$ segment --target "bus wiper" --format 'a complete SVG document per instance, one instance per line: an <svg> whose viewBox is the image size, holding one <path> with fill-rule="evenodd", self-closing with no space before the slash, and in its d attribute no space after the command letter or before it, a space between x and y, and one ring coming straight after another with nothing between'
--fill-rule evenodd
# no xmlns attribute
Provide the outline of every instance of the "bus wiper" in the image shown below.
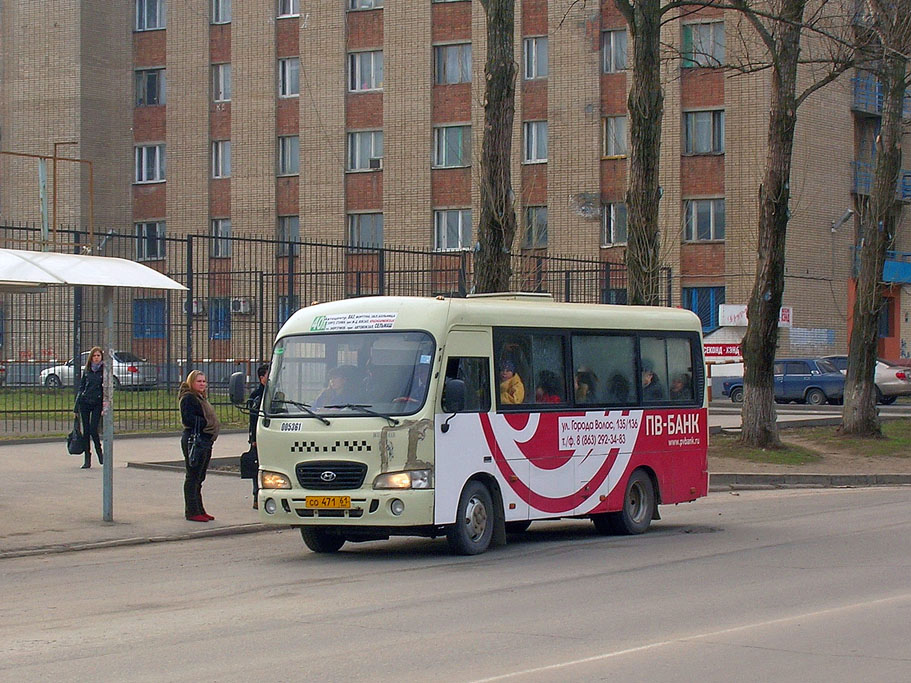
<svg viewBox="0 0 911 683"><path fill-rule="evenodd" d="M331 424L329 420L313 411L308 404L286 399L275 399L271 402L274 404L292 405L305 411L309 416L317 419L327 426Z"/></svg>
<svg viewBox="0 0 911 683"><path fill-rule="evenodd" d="M357 410L362 413L386 419L393 426L397 426L400 421L388 415L374 411L370 409L370 404L354 404L348 403L346 404L325 405L326 408L341 409L345 408Z"/></svg>

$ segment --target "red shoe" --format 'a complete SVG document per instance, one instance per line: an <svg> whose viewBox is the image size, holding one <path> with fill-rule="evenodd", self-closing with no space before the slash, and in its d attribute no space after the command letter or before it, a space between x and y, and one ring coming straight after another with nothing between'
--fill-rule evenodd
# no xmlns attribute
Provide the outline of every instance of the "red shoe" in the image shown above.
<svg viewBox="0 0 911 683"><path fill-rule="evenodd" d="M202 516L206 518L209 521L215 520L215 517L207 513L203 513Z"/></svg>
<svg viewBox="0 0 911 683"><path fill-rule="evenodd" d="M201 514L199 515L186 516L187 521L202 522L206 522L210 521L209 516Z"/></svg>

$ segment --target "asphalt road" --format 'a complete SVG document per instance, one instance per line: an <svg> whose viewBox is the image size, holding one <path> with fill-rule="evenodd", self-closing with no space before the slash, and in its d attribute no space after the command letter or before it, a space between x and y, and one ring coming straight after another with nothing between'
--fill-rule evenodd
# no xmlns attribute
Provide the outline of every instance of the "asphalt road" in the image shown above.
<svg viewBox="0 0 911 683"><path fill-rule="evenodd" d="M289 531L0 560L0 680L236 681L271 680L595 681L906 681L911 670L911 490L897 488L730 492L663 511L664 518L646 535L626 538L597 536L588 522L539 523L505 547L477 557L451 557L443 540L404 539L355 545L332 557L308 553L295 532Z"/></svg>

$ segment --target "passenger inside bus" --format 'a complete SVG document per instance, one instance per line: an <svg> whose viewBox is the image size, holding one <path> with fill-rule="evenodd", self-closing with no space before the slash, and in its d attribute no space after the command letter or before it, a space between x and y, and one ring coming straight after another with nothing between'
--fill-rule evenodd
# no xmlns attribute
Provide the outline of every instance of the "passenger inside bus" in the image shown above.
<svg viewBox="0 0 911 683"><path fill-rule="evenodd" d="M642 380L643 398L647 401L655 401L665 398L664 390L657 375L649 365L643 365Z"/></svg>
<svg viewBox="0 0 911 683"><path fill-rule="evenodd" d="M313 407L323 407L329 405L337 405L351 402L352 384L351 380L354 372L358 369L351 366L338 366L330 370L327 374L327 386L320 394L314 402Z"/></svg>
<svg viewBox="0 0 911 683"><path fill-rule="evenodd" d="M693 393L690 378L687 373L681 373L674 377L670 385L670 400L689 400L693 398Z"/></svg>
<svg viewBox="0 0 911 683"><path fill-rule="evenodd" d="M542 370L539 374L536 388L535 399L537 403L547 403L551 404L560 403L564 400L561 398L562 390L561 383L556 373L549 370Z"/></svg>
<svg viewBox="0 0 911 683"><path fill-rule="evenodd" d="M592 403L596 402L596 395L598 379L594 372L584 366L576 372L574 377L575 397L576 403Z"/></svg>
<svg viewBox="0 0 911 683"><path fill-rule="evenodd" d="M629 402L630 384L628 379L617 371L612 376L608 382L606 398L608 402L622 404Z"/></svg>
<svg viewBox="0 0 911 683"><path fill-rule="evenodd" d="M500 391L500 400L502 404L518 404L523 403L525 396L525 388L520 376L516 373L516 367L514 362L510 360L502 360L499 365Z"/></svg>

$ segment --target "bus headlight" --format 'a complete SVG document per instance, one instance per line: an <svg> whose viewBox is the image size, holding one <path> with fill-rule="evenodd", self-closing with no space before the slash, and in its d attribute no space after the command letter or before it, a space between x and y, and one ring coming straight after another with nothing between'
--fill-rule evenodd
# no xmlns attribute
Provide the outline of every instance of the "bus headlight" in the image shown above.
<svg viewBox="0 0 911 683"><path fill-rule="evenodd" d="M262 470L260 473L260 487L263 489L291 489L291 483L288 477L283 474L277 472Z"/></svg>
<svg viewBox="0 0 911 683"><path fill-rule="evenodd" d="M429 469L398 472L380 474L374 481L373 486L374 489L428 489L432 488L432 471Z"/></svg>

